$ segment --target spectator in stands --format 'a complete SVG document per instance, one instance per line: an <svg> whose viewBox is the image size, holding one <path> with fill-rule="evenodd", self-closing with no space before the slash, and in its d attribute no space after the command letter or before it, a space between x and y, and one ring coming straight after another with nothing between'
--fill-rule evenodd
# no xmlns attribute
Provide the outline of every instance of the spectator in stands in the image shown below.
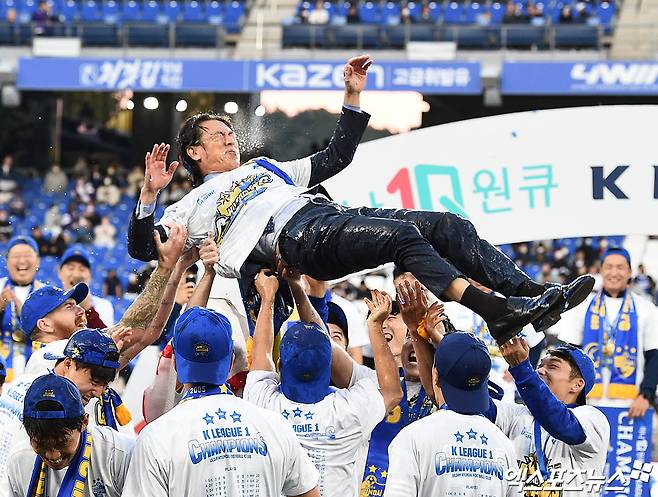
<svg viewBox="0 0 658 497"><path fill-rule="evenodd" d="M62 224L62 215L60 209L58 205L54 204L47 210L44 219L44 230L53 236L57 236L61 232Z"/></svg>
<svg viewBox="0 0 658 497"><path fill-rule="evenodd" d="M33 226L31 230L31 236L37 244L39 249L39 256L49 255L50 244L44 235L42 230L40 226Z"/></svg>
<svg viewBox="0 0 658 497"><path fill-rule="evenodd" d="M121 198L121 193L117 185L113 183L112 178L108 177L105 177L102 185L97 189L96 196L96 201L100 203L104 203L109 205L114 206L118 204Z"/></svg>
<svg viewBox="0 0 658 497"><path fill-rule="evenodd" d="M532 25L539 26L543 26L545 23L544 11L544 7L542 3L536 4L528 3L527 10L530 17L530 21Z"/></svg>
<svg viewBox="0 0 658 497"><path fill-rule="evenodd" d="M79 217L74 223L70 225L69 229L72 233L72 236L75 242L75 243L88 244L93 243L93 233L91 224L87 219L83 217Z"/></svg>
<svg viewBox="0 0 658 497"><path fill-rule="evenodd" d="M18 176L13 169L13 156L9 155L6 155L3 160L2 165L0 168L0 204L5 204L9 202L18 186Z"/></svg>
<svg viewBox="0 0 658 497"><path fill-rule="evenodd" d="M127 183L126 192L129 196L134 197L138 194L139 191L144 178L143 170L139 165L135 165L127 177Z"/></svg>
<svg viewBox="0 0 658 497"><path fill-rule="evenodd" d="M410 24L414 22L415 21L411 15L410 16L410 11L407 5L406 5L401 9L400 14L400 20L401 24Z"/></svg>
<svg viewBox="0 0 658 497"><path fill-rule="evenodd" d="M43 188L45 192L62 193L66 191L68 187L68 177L59 164L53 164L45 176Z"/></svg>
<svg viewBox="0 0 658 497"><path fill-rule="evenodd" d="M141 286L139 283L139 276L135 273L130 273L128 277L128 282L124 296L129 299L135 299L138 294L139 294L141 290Z"/></svg>
<svg viewBox="0 0 658 497"><path fill-rule="evenodd" d="M104 281L103 286L103 295L111 297L122 298L123 294L123 290L121 282L117 275L115 270L109 269Z"/></svg>
<svg viewBox="0 0 658 497"><path fill-rule="evenodd" d="M7 211L3 209L0 209L0 242L5 243L13 236L13 227L9 219Z"/></svg>
<svg viewBox="0 0 658 497"><path fill-rule="evenodd" d="M116 234L116 229L111 223L109 217L103 217L100 225L96 226L94 229L94 245L98 247L104 247L111 248L115 246L116 242L115 238Z"/></svg>
<svg viewBox="0 0 658 497"><path fill-rule="evenodd" d="M26 215L26 206L24 200L18 192L15 192L11 198L9 203L9 207L10 215L22 218Z"/></svg>
<svg viewBox="0 0 658 497"><path fill-rule="evenodd" d="M360 19L357 7L355 3L351 3L348 10L347 15L347 22L348 24L352 24L359 23Z"/></svg>
<svg viewBox="0 0 658 497"><path fill-rule="evenodd" d="M49 27L51 23L52 17L49 7L45 0L40 0L37 8L32 15L31 19L34 26L34 34L37 35L47 34Z"/></svg>
<svg viewBox="0 0 658 497"><path fill-rule="evenodd" d="M86 283L91 290L92 282L92 275L90 258L89 253L81 246L77 245L73 245L65 251L60 260L60 265L58 271L58 277L62 283L62 287L66 292L79 283ZM114 325L114 308L109 300L93 295L90 290L89 296L79 304L86 310L88 321L91 314L97 313L103 323L108 327Z"/></svg>
<svg viewBox="0 0 658 497"><path fill-rule="evenodd" d="M430 9L428 4L424 3L421 9L421 12L419 18L419 22L429 24L434 22Z"/></svg>
<svg viewBox="0 0 658 497"><path fill-rule="evenodd" d="M506 6L506 11L503 20L504 24L519 24L528 23L529 19L528 15L524 12L522 4L514 2L510 0Z"/></svg>
<svg viewBox="0 0 658 497"><path fill-rule="evenodd" d="M17 14L15 9L11 8L7 10L6 15L5 22L10 25L15 23L16 22Z"/></svg>
<svg viewBox="0 0 658 497"><path fill-rule="evenodd" d="M589 16L587 9L587 7L585 3L581 1L576 4L574 15L574 23L586 23Z"/></svg>
<svg viewBox="0 0 658 497"><path fill-rule="evenodd" d="M560 12L559 19L559 23L572 23L574 22L574 18L571 7L568 5L564 5L566 6L563 6Z"/></svg>
<svg viewBox="0 0 658 497"><path fill-rule="evenodd" d="M65 231L61 231L53 238L51 238L50 245L50 250L49 255L56 257L61 257L67 247L71 244L72 240L69 234Z"/></svg>
<svg viewBox="0 0 658 497"><path fill-rule="evenodd" d="M329 12L324 6L323 0L317 0L315 7L309 14L308 23L315 25L324 25L328 24L329 20Z"/></svg>
<svg viewBox="0 0 658 497"><path fill-rule="evenodd" d="M642 295L646 295L650 296L652 300L655 293L656 283L652 277L646 273L644 264L638 264L638 273L633 279L632 285L634 290Z"/></svg>
<svg viewBox="0 0 658 497"><path fill-rule="evenodd" d="M172 204L178 201L184 197L186 193L182 186L179 182L172 182L171 188L166 190L161 194L162 196L161 198L163 205L167 206Z"/></svg>
<svg viewBox="0 0 658 497"><path fill-rule="evenodd" d="M84 176L80 176L76 179L75 186L75 197L77 201L85 204L93 200L94 192L95 194L94 188L90 182L86 180Z"/></svg>
<svg viewBox="0 0 658 497"><path fill-rule="evenodd" d="M297 16L297 19L298 23L303 24L308 24L309 10L306 5L302 5Z"/></svg>
<svg viewBox="0 0 658 497"><path fill-rule="evenodd" d="M92 203L88 203L85 207L84 211L82 215L84 217L89 221L92 226L98 226L102 220L100 215L96 211L95 205Z"/></svg>

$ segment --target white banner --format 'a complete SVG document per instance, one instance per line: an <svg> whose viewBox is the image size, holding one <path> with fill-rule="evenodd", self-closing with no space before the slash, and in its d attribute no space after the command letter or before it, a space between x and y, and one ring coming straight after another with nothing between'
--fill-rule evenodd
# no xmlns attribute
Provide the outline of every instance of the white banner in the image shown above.
<svg viewBox="0 0 658 497"><path fill-rule="evenodd" d="M496 244L532 240L597 235L658 234L658 151L655 128L658 121L658 106L606 106L536 111L490 117L442 125L393 136L360 145L353 162L348 168L324 184L335 200L350 206L395 207L454 212L471 219L482 237Z"/></svg>

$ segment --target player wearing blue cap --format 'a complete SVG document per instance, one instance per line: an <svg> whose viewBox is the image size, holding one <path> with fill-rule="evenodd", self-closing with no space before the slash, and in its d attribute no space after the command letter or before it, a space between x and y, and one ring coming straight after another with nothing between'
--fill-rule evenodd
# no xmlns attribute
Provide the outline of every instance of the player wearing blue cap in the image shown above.
<svg viewBox="0 0 658 497"><path fill-rule="evenodd" d="M529 348L524 339L515 338L500 347L500 352L510 366L510 371L525 405L506 402L493 401L486 414L513 442L521 469L525 472L527 481L519 482L532 487L544 487L556 488L556 495L569 496L600 495L601 487L584 486L585 473L590 477L600 479L605 476L604 468L610 440L610 427L605 415L595 407L586 405L586 397L596 383L596 372L592 360L581 350L572 346L562 346L549 350L535 372L529 361ZM541 490L535 495L544 495Z"/></svg>
<svg viewBox="0 0 658 497"><path fill-rule="evenodd" d="M277 277L261 271L256 280L256 287L262 299L254 336L251 365L244 392L245 399L280 415L293 427L300 442L313 461L320 474L320 495L351 497L357 495L361 468L356 465L357 455L375 427L400 400L402 396L395 360L383 335L382 324L390 314L391 300L387 295L374 292L368 325L377 373L375 379L368 375L353 383L349 388L337 390L329 386L332 369L339 368L344 376L353 377L358 367L340 345L331 340L323 322L312 306L302 286L302 280L291 272L288 280L301 320L286 330L279 347L280 376L276 373L272 350L274 343L273 309L278 283ZM340 359L342 366L335 364Z"/></svg>
<svg viewBox="0 0 658 497"><path fill-rule="evenodd" d="M622 247L611 247L603 254L601 268L603 287L598 293L594 294L582 305L565 315L565 320L555 327L560 340L581 347L593 360L597 370L596 382L588 396L592 404L628 408L630 418L643 417L654 401L658 379L658 309L648 299L631 291L630 285L632 273L630 253Z"/></svg>
<svg viewBox="0 0 658 497"><path fill-rule="evenodd" d="M85 283L91 287L92 274L91 267L91 259L90 255L82 245L76 244L66 249L59 261L58 277L62 284L62 288L67 291L79 283ZM95 295L90 294L89 298L85 300L82 304L85 309L90 326L102 328L113 326L115 322L113 305L109 300ZM100 322L95 319L97 315Z"/></svg>
<svg viewBox="0 0 658 497"><path fill-rule="evenodd" d="M436 349L433 370L433 385L437 399L444 399L445 403L440 410L405 427L395 438L389 447L389 458L388 479L383 497L435 496L456 495L463 497L495 496L499 497L520 495L520 487L510 485L505 476L509 469L517 467L516 457L513 445L497 427L482 415L489 407L488 375L492 364L486 345L472 334L463 332L454 332L445 336Z"/></svg>
<svg viewBox="0 0 658 497"><path fill-rule="evenodd" d="M11 382L15 376L22 374L26 362L29 358L32 350L31 342L26 339L26 333L21 325L20 318L22 306L30 292L44 285L35 278L40 263L39 250L36 242L33 238L25 236L16 236L9 241L7 247L7 277L0 278L0 313L1 317L0 326L2 334L2 339L0 343L0 355L5 361L7 368L7 382Z"/></svg>
<svg viewBox="0 0 658 497"><path fill-rule="evenodd" d="M226 317L209 309L194 307L184 312L177 322L173 343L178 381L183 384L184 397L178 405L148 425L140 432L124 489L126 496L178 497L206 495L225 496L256 495L265 497L294 496L318 497L319 493L317 488L318 474L289 426L284 419L233 395L226 384L233 357L232 327Z"/></svg>
<svg viewBox="0 0 658 497"><path fill-rule="evenodd" d="M83 401L75 384L65 378L52 374L47 374L34 380L27 392L23 412L23 424L30 440L15 449L8 461L9 493L12 497L77 496L98 496L117 497L121 495L134 444L132 439L109 428L90 425L84 410Z"/></svg>
<svg viewBox="0 0 658 497"><path fill-rule="evenodd" d="M114 379L119 367L119 348L112 338L100 330L94 329L83 329L75 333L67 342L64 350L57 353L46 353L47 359L54 362L53 373L72 381L79 391L83 403L86 407L90 400L108 395L107 403L101 404L102 416L93 418L94 424L106 424L116 429L116 418L122 421L121 416L126 414L117 395L111 396L106 387ZM6 496L6 461L14 447L21 444L25 433L21 430L23 409L28 390L38 376L26 374L20 377L0 399L0 496Z"/></svg>

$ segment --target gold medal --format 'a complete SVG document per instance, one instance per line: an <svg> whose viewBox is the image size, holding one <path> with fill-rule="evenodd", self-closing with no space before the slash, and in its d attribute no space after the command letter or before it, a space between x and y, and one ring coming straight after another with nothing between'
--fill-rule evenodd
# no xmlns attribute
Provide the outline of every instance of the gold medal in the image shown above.
<svg viewBox="0 0 658 497"><path fill-rule="evenodd" d="M608 357L612 357L614 355L614 351L615 347L613 342L609 342L604 345L603 350L603 354Z"/></svg>
<svg viewBox="0 0 658 497"><path fill-rule="evenodd" d="M22 330L18 329L15 329L12 334L12 339L13 337L14 342L20 343L24 343L25 341L25 335Z"/></svg>

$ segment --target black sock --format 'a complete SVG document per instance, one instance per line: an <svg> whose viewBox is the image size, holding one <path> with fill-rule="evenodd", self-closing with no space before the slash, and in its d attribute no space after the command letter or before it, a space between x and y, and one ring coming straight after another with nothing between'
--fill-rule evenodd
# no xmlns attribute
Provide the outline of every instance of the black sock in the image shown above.
<svg viewBox="0 0 658 497"><path fill-rule="evenodd" d="M516 296L535 297L543 294L546 289L547 288L543 285L535 282L535 281L528 279L522 284L517 288L517 293L514 295Z"/></svg>
<svg viewBox="0 0 658 497"><path fill-rule="evenodd" d="M486 321L491 321L503 316L508 312L506 305L506 299L504 298L482 292L472 285L469 285L465 290L460 301L461 304L480 315Z"/></svg>

